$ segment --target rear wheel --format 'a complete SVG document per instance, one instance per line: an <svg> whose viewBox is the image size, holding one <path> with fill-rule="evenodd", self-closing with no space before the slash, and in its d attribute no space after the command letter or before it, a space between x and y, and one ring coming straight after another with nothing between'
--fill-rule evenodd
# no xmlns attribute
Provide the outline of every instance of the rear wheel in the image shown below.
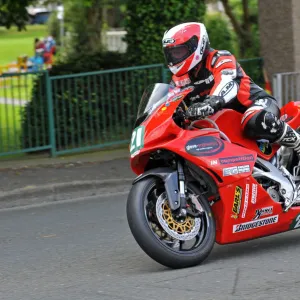
<svg viewBox="0 0 300 300"><path fill-rule="evenodd" d="M181 219L177 219L173 215L167 199L163 184L155 177L148 177L134 184L127 199L127 217L130 229L135 239L141 248L153 259L161 264L171 268L181 268L193 266L202 262L209 254L214 246L215 238L215 222L209 204L198 196L201 192L194 184L188 184L187 189L187 202L190 209L195 212L201 210L203 211L200 217L196 217L188 216Z"/></svg>

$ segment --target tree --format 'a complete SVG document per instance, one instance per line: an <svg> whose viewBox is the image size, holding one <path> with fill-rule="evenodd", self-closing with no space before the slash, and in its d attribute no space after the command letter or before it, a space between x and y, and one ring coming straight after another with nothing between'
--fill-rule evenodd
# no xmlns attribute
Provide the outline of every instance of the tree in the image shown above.
<svg viewBox="0 0 300 300"><path fill-rule="evenodd" d="M186 22L203 22L206 7L204 0L200 1L196 4L195 0L188 0L184 1L178 0L157 0L153 1L137 0L127 0L127 16L125 20L125 29L127 30L127 34L125 38L128 46L127 51L128 56L132 64L144 64L163 63L164 61L162 49L162 38L165 31L170 28L178 24Z"/></svg>
<svg viewBox="0 0 300 300"><path fill-rule="evenodd" d="M232 32L229 27L229 23L228 21L222 14L218 13L215 13L211 14L206 14L205 19L205 26L206 26L209 37L210 43L212 48L227 50L233 53L235 52L233 39Z"/></svg>
<svg viewBox="0 0 300 300"><path fill-rule="evenodd" d="M106 9L115 5L123 5L126 0L62 0L65 8L65 19L66 29L69 33L70 38L67 49L67 55L71 55L79 53L98 52L101 50L105 50L102 41L102 35L106 25L105 14ZM54 0L48 0L53 2Z"/></svg>
<svg viewBox="0 0 300 300"><path fill-rule="evenodd" d="M257 0L221 0L224 7L225 11L231 22L239 41L240 57L259 56L259 45L258 28L257 23L258 15Z"/></svg>
<svg viewBox="0 0 300 300"><path fill-rule="evenodd" d="M0 25L4 26L9 29L12 25L16 25L17 26L19 30L25 29L25 26L29 19L28 13L26 9L26 7L27 7L35 2L35 0L0 0Z"/></svg>
<svg viewBox="0 0 300 300"><path fill-rule="evenodd" d="M102 13L103 7L103 0L64 0L66 13L65 18L68 30L72 37L72 48L75 53L90 52L96 51L102 47L101 39L101 35L103 23Z"/></svg>

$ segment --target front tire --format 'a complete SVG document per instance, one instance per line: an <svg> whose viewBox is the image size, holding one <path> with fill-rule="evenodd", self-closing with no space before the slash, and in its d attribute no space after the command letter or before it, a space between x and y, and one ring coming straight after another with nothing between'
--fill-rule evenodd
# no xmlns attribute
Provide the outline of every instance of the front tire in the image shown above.
<svg viewBox="0 0 300 300"><path fill-rule="evenodd" d="M157 262L167 267L176 269L194 266L199 264L207 258L213 247L215 242L215 222L209 204L198 197L198 200L205 213L201 217L201 227L197 235L196 246L189 249L183 249L183 245L187 241L182 241L171 237L160 225L156 215L155 202L164 191L162 190L163 186L157 177L147 177L142 180L134 184L129 194L127 201L127 218L130 229L136 241L144 251L148 255ZM202 192L193 184L187 184L188 193L198 195ZM153 228L153 221L155 227L159 228L160 235ZM149 206L153 208L153 212L149 210ZM175 248L179 245L179 249Z"/></svg>

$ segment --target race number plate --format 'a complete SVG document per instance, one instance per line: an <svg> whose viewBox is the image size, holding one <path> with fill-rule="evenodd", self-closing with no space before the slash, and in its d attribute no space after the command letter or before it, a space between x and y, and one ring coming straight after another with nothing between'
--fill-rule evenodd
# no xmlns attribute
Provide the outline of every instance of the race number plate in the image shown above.
<svg viewBox="0 0 300 300"><path fill-rule="evenodd" d="M142 149L144 146L144 135L145 127L143 126L139 126L133 130L131 139L130 150L131 157L132 157L138 154L141 148Z"/></svg>

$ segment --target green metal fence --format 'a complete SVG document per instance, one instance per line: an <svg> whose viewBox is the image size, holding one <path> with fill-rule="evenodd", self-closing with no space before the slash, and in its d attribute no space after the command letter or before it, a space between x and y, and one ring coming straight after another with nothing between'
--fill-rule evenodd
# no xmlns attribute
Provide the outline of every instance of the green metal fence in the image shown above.
<svg viewBox="0 0 300 300"><path fill-rule="evenodd" d="M52 147L45 138L47 136L45 120L48 118L48 110L41 107L40 110L36 107L33 111L28 111L28 105L32 102L36 102L39 97L43 94L46 87L46 79L45 75L48 74L44 71L36 73L14 73L4 74L0 76L0 156L22 153L36 151L40 151L49 149ZM43 136L43 141L40 142L38 146L33 144L33 140L38 136ZM33 95L34 84L37 83L35 88L38 92ZM38 127L38 118L40 118L42 126ZM39 80L42 75L45 80L43 81ZM48 105L46 101L44 105ZM41 131L43 135L39 135Z"/></svg>
<svg viewBox="0 0 300 300"><path fill-rule="evenodd" d="M56 154L70 153L108 146L111 145L128 143L134 122L139 101L145 88L152 82L163 82L163 65L154 65L111 70L72 75L51 77L52 95L54 114L55 144Z"/></svg>
<svg viewBox="0 0 300 300"><path fill-rule="evenodd" d="M153 82L170 82L170 72L161 64L110 70L50 77L47 71L32 73L5 74L0 76L0 156L22 153L41 151L48 151L53 156L63 154L84 151L119 144L125 144L129 142L131 132L135 119L138 105L144 89ZM260 83L262 59L240 61L246 71L256 82Z"/></svg>

